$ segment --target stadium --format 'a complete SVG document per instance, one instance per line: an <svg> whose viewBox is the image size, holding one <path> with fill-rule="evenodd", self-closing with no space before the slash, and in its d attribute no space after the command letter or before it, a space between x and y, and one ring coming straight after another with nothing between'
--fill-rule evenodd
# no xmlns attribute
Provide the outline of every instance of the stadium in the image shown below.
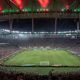
<svg viewBox="0 0 80 80"><path fill-rule="evenodd" d="M0 80L76 80L80 80L80 0L4 0L0 1Z"/></svg>

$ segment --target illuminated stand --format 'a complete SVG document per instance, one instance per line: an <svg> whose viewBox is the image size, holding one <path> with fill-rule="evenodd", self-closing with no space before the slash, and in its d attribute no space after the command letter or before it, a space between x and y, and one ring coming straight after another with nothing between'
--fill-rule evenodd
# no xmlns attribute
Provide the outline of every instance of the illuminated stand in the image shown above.
<svg viewBox="0 0 80 80"><path fill-rule="evenodd" d="M21 10L23 9L23 0L9 0Z"/></svg>

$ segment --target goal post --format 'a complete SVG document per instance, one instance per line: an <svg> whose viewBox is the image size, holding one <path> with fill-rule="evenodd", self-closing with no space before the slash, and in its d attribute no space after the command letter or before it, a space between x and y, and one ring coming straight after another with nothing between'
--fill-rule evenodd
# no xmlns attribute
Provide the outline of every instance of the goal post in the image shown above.
<svg viewBox="0 0 80 80"><path fill-rule="evenodd" d="M40 66L49 66L49 61L40 61Z"/></svg>

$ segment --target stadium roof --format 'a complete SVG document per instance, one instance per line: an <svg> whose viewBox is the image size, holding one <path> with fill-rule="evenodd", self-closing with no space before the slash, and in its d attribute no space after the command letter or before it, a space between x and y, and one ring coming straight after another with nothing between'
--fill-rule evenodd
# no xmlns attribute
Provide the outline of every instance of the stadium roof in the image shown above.
<svg viewBox="0 0 80 80"><path fill-rule="evenodd" d="M46 15L41 14L43 13L46 13L47 14L47 17L54 17L58 16L59 18L59 16L66 17L71 17L69 16L73 17L77 17L75 18L79 17L80 14L80 0L0 0L0 16L4 15L13 14L19 14L20 19L21 18L25 18L25 16L29 18L31 18L32 13L34 13L34 17L46 17ZM16 18L18 16L14 15L11 17L15 18L14 17ZM24 16L21 14L26 14ZM68 14L65 15L66 12ZM52 16L50 15L48 14L52 14ZM57 16L56 14L57 12ZM62 14L63 12L64 14ZM77 15L78 13L79 15Z"/></svg>

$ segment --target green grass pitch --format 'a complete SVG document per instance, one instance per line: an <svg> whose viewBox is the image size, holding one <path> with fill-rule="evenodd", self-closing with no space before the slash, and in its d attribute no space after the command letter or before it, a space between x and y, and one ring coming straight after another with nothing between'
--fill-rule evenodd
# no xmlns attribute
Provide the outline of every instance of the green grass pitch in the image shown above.
<svg viewBox="0 0 80 80"><path fill-rule="evenodd" d="M4 64L11 65L20 65L29 64L33 64L40 65L40 62L49 62L49 65L63 65L74 66L78 66L79 65L80 67L80 57L77 56L70 53L70 52L63 50L55 50L49 49L51 50L45 49L27 49L25 50L20 52L15 54L16 55L11 56L6 60L5 60Z"/></svg>
<svg viewBox="0 0 80 80"><path fill-rule="evenodd" d="M29 64L33 64L40 65L40 62L48 61L50 65L65 65L72 66L70 65L75 66L79 65L80 66L80 61L80 57L75 55L71 54L72 53L64 50L57 50L49 49L51 50L43 49L25 49L27 50L22 50L22 51L15 54L9 57L4 60L4 64L11 65L20 65ZM61 72L59 73L63 72L61 73L66 72L71 72L80 71L80 67L79 66L79 68L74 67L72 68L68 67L70 68L65 67L67 68L63 67L58 68L60 67L5 67L4 70L11 71L23 72L23 73L27 72L32 73L37 73L43 75L47 75L49 74L49 70L50 72L53 68L55 74L57 71L58 73ZM3 67L2 68L3 70Z"/></svg>

